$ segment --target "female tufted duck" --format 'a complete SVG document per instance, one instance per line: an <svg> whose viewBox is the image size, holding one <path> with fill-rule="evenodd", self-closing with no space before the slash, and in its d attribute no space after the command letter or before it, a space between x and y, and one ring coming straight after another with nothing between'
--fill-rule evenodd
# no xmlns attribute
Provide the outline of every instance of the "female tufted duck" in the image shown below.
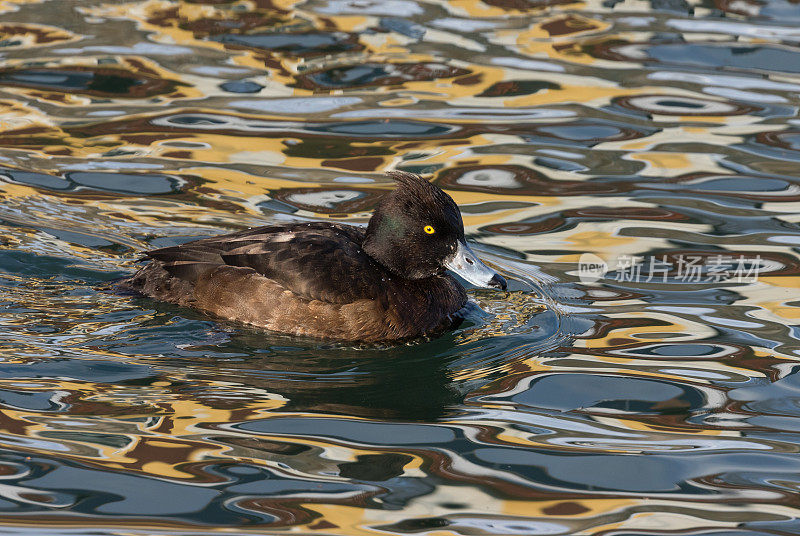
<svg viewBox="0 0 800 536"><path fill-rule="evenodd" d="M118 285L123 289L178 305L192 307L214 315L284 333L354 341L381 341L403 339L438 332L452 325L468 299L463 286L444 270L448 268L473 284L506 289L506 281L480 261L466 244L460 211L450 196L417 175L403 172L389 172L399 186L381 200L366 229L330 222L296 223L261 227L146 252L151 262Z"/></svg>

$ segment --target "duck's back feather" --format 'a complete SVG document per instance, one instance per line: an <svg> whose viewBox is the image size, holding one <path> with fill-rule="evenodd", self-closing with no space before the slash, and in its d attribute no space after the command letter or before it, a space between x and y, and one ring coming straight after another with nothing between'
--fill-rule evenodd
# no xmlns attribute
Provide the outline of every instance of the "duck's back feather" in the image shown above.
<svg viewBox="0 0 800 536"><path fill-rule="evenodd" d="M257 273L276 282L299 297L333 303L347 303L360 299L376 298L375 290L388 274L360 248L365 232L357 227L318 222L314 223L262 227L234 234L200 240L184 245L155 250L147 253L148 257L160 261L170 274L194 284L213 270L223 265L251 269Z"/></svg>

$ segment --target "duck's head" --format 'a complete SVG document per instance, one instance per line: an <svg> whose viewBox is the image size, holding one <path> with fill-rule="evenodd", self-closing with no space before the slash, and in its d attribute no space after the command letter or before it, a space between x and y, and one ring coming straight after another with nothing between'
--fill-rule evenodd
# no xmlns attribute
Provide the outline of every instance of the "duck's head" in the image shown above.
<svg viewBox="0 0 800 536"><path fill-rule="evenodd" d="M363 247L370 256L395 274L408 279L421 279L440 274L449 269L476 286L506 289L506 282L504 278L481 262L466 243L461 213L452 198L440 189L417 175L410 173L394 171L388 174L399 184L397 188L383 198L369 222Z"/></svg>

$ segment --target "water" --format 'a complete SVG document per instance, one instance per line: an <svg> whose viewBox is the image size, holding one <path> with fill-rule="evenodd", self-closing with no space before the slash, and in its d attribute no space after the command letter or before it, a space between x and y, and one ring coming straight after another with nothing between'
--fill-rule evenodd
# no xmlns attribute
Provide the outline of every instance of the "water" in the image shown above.
<svg viewBox="0 0 800 536"><path fill-rule="evenodd" d="M553 2L529 0L94 1L0 1L0 533L65 535L242 534L662 535L795 534L800 533L800 420L798 260L800 209L800 6L792 1L681 0ZM109 292L107 283L132 272L142 251L270 222L326 220L363 224L389 184L387 168L427 173L459 203L474 249L509 278L510 292L470 289L475 305L461 327L434 340L391 346L357 346L277 336L164 304Z"/></svg>

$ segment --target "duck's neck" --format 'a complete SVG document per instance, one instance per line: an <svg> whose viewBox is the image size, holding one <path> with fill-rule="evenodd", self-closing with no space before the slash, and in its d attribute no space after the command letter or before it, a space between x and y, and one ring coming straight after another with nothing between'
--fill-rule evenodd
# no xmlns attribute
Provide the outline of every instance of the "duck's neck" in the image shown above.
<svg viewBox="0 0 800 536"><path fill-rule="evenodd" d="M395 242L398 235L402 236L403 231L401 222L396 218L376 212L370 220L366 232L362 248L371 258L396 276L407 278L405 267L402 262L402 256L398 254L398 247Z"/></svg>

